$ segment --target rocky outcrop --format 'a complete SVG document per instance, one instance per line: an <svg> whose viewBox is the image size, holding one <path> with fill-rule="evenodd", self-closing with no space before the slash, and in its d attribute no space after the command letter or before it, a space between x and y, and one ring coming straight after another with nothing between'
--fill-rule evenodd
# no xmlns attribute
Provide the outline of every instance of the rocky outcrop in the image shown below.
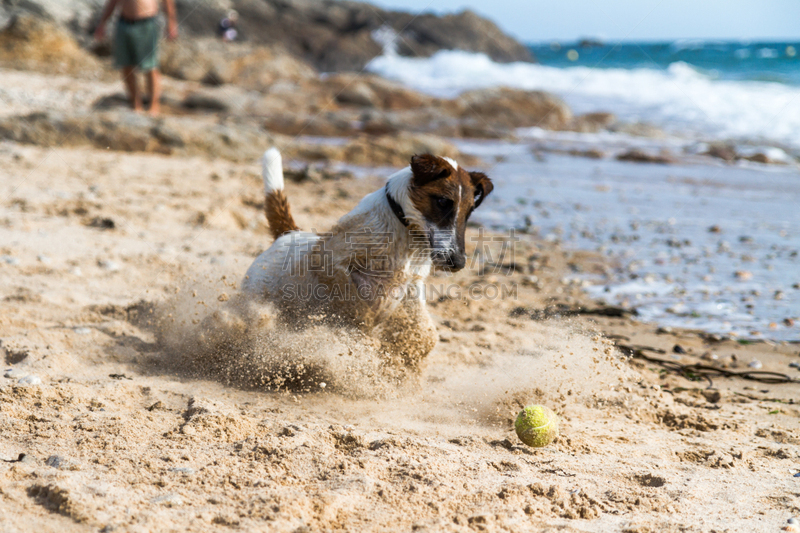
<svg viewBox="0 0 800 533"><path fill-rule="evenodd" d="M441 49L455 49L486 53L497 62L532 61L531 53L525 46L503 32L492 22L469 11L443 16L390 11L365 3L333 0L176 0L182 34L194 38L215 36L218 21L232 8L240 12L239 29L242 41L254 44L280 45L290 53L307 61L323 72L360 70L373 58L383 52L387 39L375 39L376 31L388 38L395 34L395 46L399 54L413 56L428 56ZM0 3L0 28L4 27L14 14L25 13L48 20L70 30L85 47L91 43L91 34L103 4L103 0L32 0L7 2Z"/></svg>
<svg viewBox="0 0 800 533"><path fill-rule="evenodd" d="M616 123L617 119L613 114L604 112L595 112L581 115L574 117L567 126L566 129L582 133L595 133L607 129Z"/></svg>
<svg viewBox="0 0 800 533"><path fill-rule="evenodd" d="M461 163L467 165L473 165L479 162L476 158L462 153L451 143L439 137L430 135L405 133L380 137L364 136L356 137L343 145L329 144L316 144L298 145L292 150L296 157L305 160L329 160L342 161L357 165L378 166L392 166L396 167L407 165L412 154L431 153L456 159Z"/></svg>
<svg viewBox="0 0 800 533"><path fill-rule="evenodd" d="M247 89L265 92L277 82L294 82L315 79L319 76L311 66L287 53L279 47L268 47L242 43L224 43L218 39L210 38L191 39L183 38L177 41L164 43L161 56L161 69L165 74L179 79L202 82L208 85L234 84Z"/></svg>
<svg viewBox="0 0 800 533"><path fill-rule="evenodd" d="M566 104L559 98L551 94L539 91L528 91L499 87L466 92L460 95L454 102L457 114L462 119L471 120L477 132L483 129L508 129L537 126L546 129L564 129L572 118L572 113ZM472 136L485 136L483 135L468 135Z"/></svg>
<svg viewBox="0 0 800 533"><path fill-rule="evenodd" d="M429 96L419 93L400 84L371 74L354 74L344 73L327 76L324 80L324 85L334 93L336 102L344 106L352 106L364 108L373 108L388 111L393 111L413 109L430 105L436 100Z"/></svg>
<svg viewBox="0 0 800 533"><path fill-rule="evenodd" d="M782 149L777 147L759 147L737 146L732 143L719 142L715 143L711 143L702 155L718 158L730 163L742 160L764 164L772 164L783 165L795 162L794 158Z"/></svg>
<svg viewBox="0 0 800 533"><path fill-rule="evenodd" d="M10 117L0 120L0 138L22 143L43 146L85 146L122 151L190 155L204 155L211 158L222 158L235 161L252 161L260 155L264 147L274 143L275 139L266 132L257 128L239 125L232 126L176 117L155 120L149 117L129 112L108 111L100 112L67 114L55 113L36 113L21 117Z"/></svg>
<svg viewBox="0 0 800 533"><path fill-rule="evenodd" d="M291 52L307 60L323 71L361 70L371 58L381 54L385 43L376 41L372 33L380 29L384 35L397 34L396 47L399 54L413 56L428 56L441 49L458 49L485 53L498 62L532 61L531 53L526 47L500 30L494 23L469 11L440 17L432 14L416 14L386 10L365 3L335 0L265 0L257 2L252 0L233 0L214 2L195 0L178 0L179 10L188 13L184 23L195 35L207 35L214 31L216 22L228 8L235 8L240 14L240 27L243 38L259 43L283 45Z"/></svg>
<svg viewBox="0 0 800 533"><path fill-rule="evenodd" d="M712 143L704 154L702 154L721 159L727 162L734 162L738 157L735 145L728 143Z"/></svg>
<svg viewBox="0 0 800 533"><path fill-rule="evenodd" d="M29 15L44 20L72 31L78 39L82 41L90 38L90 30L97 20L105 0L1 0L0 5L0 28L4 27L17 15Z"/></svg>
<svg viewBox="0 0 800 533"><path fill-rule="evenodd" d="M46 147L63 146L82 146L131 152L144 152L227 159L232 161L251 162L258 160L266 147L277 146L287 158L311 161L337 161L355 164L398 166L406 165L410 157L417 153L434 153L459 159L467 164L474 164L476 159L463 154L451 143L435 136L409 133L378 137L362 135L353 138L344 143L336 142L329 143L309 142L268 132L261 128L235 122L224 123L193 119L189 117L165 117L158 119L125 111L97 111L88 113L37 113L0 119L0 139Z"/></svg>
<svg viewBox="0 0 800 533"><path fill-rule="evenodd" d="M506 34L494 23L469 10L440 17L430 14L414 16L404 13L391 13L388 18L392 23L393 28L399 32L402 37L397 44L398 51L401 55L418 56L428 56L441 49L462 50L484 53L497 62L530 61L534 59L529 49Z"/></svg>
<svg viewBox="0 0 800 533"><path fill-rule="evenodd" d="M433 144L434 137L512 138L515 128L537 126L548 129L566 129L577 124L563 101L545 92L498 88L471 91L451 100L434 98L372 74L341 72L322 75L300 55L319 63L327 57L346 62L357 56L340 54L341 46L368 55L379 50L373 32L380 29L383 35L401 34L399 53L429 54L446 46L484 52L499 60L526 59L526 49L505 36L492 23L470 12L442 17L383 11L361 3L329 0L183 0L178 2L185 26L178 42L162 42L162 72L178 81L166 80L162 97L163 120L158 122L126 113L127 103L123 94L106 94L94 103L95 114L32 114L18 124L4 120L0 126L0 137L45 146L80 144L112 149L184 154L245 160L258 156L268 140L286 135L357 137L337 148L304 148L303 157L380 164L405 162L407 150L422 151L426 145L438 153L452 153L454 148ZM4 30L0 30L0 64L5 58L8 66L67 73L76 76L116 76L108 60L89 53L78 41L90 42L89 35L102 0L29 0L0 3L2 14L16 13ZM231 7L240 9L244 42L225 43L210 35L218 17ZM336 69L361 65L366 55L351 65L337 64ZM590 119L580 127L595 127L598 120Z"/></svg>
<svg viewBox="0 0 800 533"><path fill-rule="evenodd" d="M104 68L98 59L85 49L81 48L71 33L59 25L49 20L26 13L23 13L8 19L6 25L0 32L0 66L29 70L36 70L51 73L67 74L78 77L98 78L104 75Z"/></svg>
<svg viewBox="0 0 800 533"><path fill-rule="evenodd" d="M671 164L676 162L675 158L670 154L665 152L657 153L651 153L637 148L633 148L622 153L616 156L617 161L663 164Z"/></svg>
<svg viewBox="0 0 800 533"><path fill-rule="evenodd" d="M291 135L330 135L339 136L361 133L376 135L392 134L402 131L433 134L448 137L505 138L513 136L515 128L536 126L546 129L567 130L573 123L572 114L564 102L549 93L501 88L467 92L453 100L441 100L425 96L383 80L357 79L340 87L347 78L326 82L323 90L329 91L336 105L328 106L323 112L294 108L289 112L278 112L266 117L264 124L267 129Z"/></svg>

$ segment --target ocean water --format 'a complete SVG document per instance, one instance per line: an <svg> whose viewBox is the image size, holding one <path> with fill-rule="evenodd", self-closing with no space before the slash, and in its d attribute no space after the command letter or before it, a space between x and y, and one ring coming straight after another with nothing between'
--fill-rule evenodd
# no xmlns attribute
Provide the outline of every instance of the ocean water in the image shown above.
<svg viewBox="0 0 800 533"><path fill-rule="evenodd" d="M507 86L530 90L544 90L557 94L567 102L576 114L599 111L613 112L623 121L653 124L674 135L695 139L721 139L781 147L800 156L800 44L782 43L766 44L677 42L669 44L630 44L617 47L532 46L541 63L537 64L521 63L498 64L485 55L461 51L441 51L429 58L401 57L389 52L373 60L368 66L369 70L436 96L452 97L466 90L497 86Z"/></svg>
<svg viewBox="0 0 800 533"><path fill-rule="evenodd" d="M530 45L530 49L542 65L564 68L583 67L606 69L610 68L667 70L673 63L683 63L712 79L718 80L772 82L800 86L800 42L734 42L691 40L680 40L675 42L653 43L619 43L586 45L582 46L578 43L546 43Z"/></svg>
<svg viewBox="0 0 800 533"><path fill-rule="evenodd" d="M800 164L800 43L729 43L687 41L661 44L631 43L619 46L532 45L540 63L499 64L484 55L460 51L441 51L429 58L400 57L388 50L369 64L367 69L435 96L452 97L468 90L498 86L553 92L563 98L576 114L599 111L615 113L621 121L651 123L668 133L666 139L650 139L610 133L586 134L535 129L520 130L518 143L460 141L462 149L492 162L489 172L498 186L476 218L500 232L519 227L570 248L599 250L617 267L606 280L576 272L575 281L594 297L636 309L643 320L754 339L800 340ZM734 141L741 153L758 150L783 161L781 166L741 162L731 165L699 155L712 140ZM616 154L633 147L677 153L681 162L673 165L640 164L615 161ZM599 160L564 155L568 150L600 149L606 156Z"/></svg>

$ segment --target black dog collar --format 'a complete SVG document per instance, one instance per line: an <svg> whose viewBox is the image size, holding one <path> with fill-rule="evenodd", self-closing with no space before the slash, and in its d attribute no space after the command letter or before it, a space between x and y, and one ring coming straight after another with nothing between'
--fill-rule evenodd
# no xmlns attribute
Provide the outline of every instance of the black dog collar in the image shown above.
<svg viewBox="0 0 800 533"><path fill-rule="evenodd" d="M391 196L387 185L385 188L385 192L388 203L393 212L404 226L408 227L409 223L402 208Z"/></svg>

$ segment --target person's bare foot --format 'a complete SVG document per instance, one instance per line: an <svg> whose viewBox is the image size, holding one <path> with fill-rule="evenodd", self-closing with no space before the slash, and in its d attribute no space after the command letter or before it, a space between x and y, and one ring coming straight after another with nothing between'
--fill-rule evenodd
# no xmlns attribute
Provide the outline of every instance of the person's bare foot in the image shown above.
<svg viewBox="0 0 800 533"><path fill-rule="evenodd" d="M148 114L152 117L156 117L160 115L160 107L161 106L153 104L155 105L151 105L150 110L149 108Z"/></svg>

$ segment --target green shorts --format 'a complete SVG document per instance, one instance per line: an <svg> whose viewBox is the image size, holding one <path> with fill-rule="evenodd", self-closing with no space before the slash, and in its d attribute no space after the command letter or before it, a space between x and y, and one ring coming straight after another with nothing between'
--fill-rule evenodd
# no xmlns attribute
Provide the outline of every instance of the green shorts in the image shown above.
<svg viewBox="0 0 800 533"><path fill-rule="evenodd" d="M142 71L148 71L158 68L158 46L160 30L156 16L132 22L120 18L118 22L115 37L114 56L116 68L120 68L133 66Z"/></svg>

